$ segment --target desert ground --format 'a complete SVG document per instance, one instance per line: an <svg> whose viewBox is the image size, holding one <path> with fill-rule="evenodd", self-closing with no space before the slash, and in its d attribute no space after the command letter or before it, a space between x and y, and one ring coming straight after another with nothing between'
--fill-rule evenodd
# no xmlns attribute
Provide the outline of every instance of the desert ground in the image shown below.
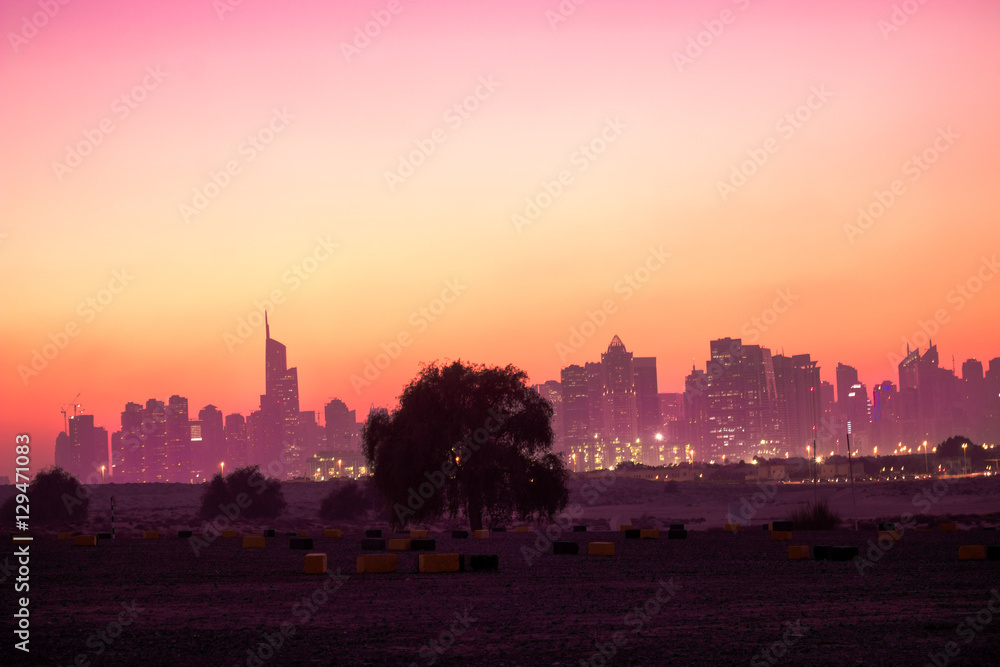
<svg viewBox="0 0 1000 667"><path fill-rule="evenodd" d="M3 664L58 665L381 665L477 664L486 665L650 665L654 664L853 665L997 664L1000 628L1000 561L958 561L961 544L998 545L1000 486L995 478L857 485L853 499L848 485L722 485L607 479L573 481L567 521L532 526L532 533L493 532L488 540L451 539L459 520L444 520L428 526L440 552L499 555L499 571L419 574L416 553L401 552L395 574L356 574L355 563L365 528L382 528L390 538L388 523L377 518L335 524L318 518L319 501L338 483L288 483L283 489L290 506L278 520L231 523L241 534L276 528L265 549L242 549L240 540L215 537L194 543L175 534L184 528L203 536L205 523L197 518L201 488L179 485L104 485L92 488L90 523L81 532L110 531L110 496L115 498L116 538L92 547L75 547L51 533L32 531L30 588L31 654L15 651L9 630ZM846 521L834 531L795 531L792 542L774 542L760 524L785 518L791 510L815 498L825 499ZM787 545L857 545L860 561L788 560ZM328 554L330 576L304 574L304 551L290 549L286 532L302 530L314 537L314 551ZM634 540L617 530L623 522L655 529L682 522L689 528L688 539ZM876 543L875 522L895 520L914 515L897 543ZM10 566L15 548L5 541L3 615L10 620L15 603ZM553 555L549 538L580 542L580 555ZM613 541L614 557L587 556L587 541ZM733 518L745 525L736 534L722 531L722 525ZM343 528L343 538L322 538L323 528ZM936 530L941 521L957 521L957 533ZM141 540L141 531L160 530L160 540ZM567 530L568 523L588 525L587 534Z"/></svg>

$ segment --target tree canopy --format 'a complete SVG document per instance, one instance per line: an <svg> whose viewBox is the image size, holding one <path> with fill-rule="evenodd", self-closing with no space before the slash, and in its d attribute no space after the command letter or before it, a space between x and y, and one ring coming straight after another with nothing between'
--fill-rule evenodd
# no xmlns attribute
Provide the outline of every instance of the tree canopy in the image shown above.
<svg viewBox="0 0 1000 667"><path fill-rule="evenodd" d="M561 458L552 453L552 408L546 400L526 384L527 374L512 366L490 367L457 361L446 365L430 364L403 390L398 407L391 414L385 409L372 410L363 429L363 452L372 470L375 486L388 502L394 527L433 519L447 513L453 517L464 511L472 530L507 524L513 516L523 521L538 515L551 518L566 505L568 472Z"/></svg>

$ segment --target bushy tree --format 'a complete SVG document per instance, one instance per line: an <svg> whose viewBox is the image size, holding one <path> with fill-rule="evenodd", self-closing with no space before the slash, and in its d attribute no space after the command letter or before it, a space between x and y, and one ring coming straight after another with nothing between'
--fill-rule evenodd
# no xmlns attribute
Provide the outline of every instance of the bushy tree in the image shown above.
<svg viewBox="0 0 1000 667"><path fill-rule="evenodd" d="M374 484L390 506L391 522L398 527L435 518L447 513L453 518L463 510L472 529L507 524L514 516L524 521L536 515L551 518L566 505L568 472L562 460L551 452L553 434L551 426L552 408L546 400L526 384L527 374L513 367L490 367L457 361L447 365L430 364L403 390L398 407L391 414L383 409L371 411L363 430L363 452L373 472Z"/></svg>
<svg viewBox="0 0 1000 667"><path fill-rule="evenodd" d="M90 492L81 484L77 478L58 466L53 466L39 472L27 487L27 492L29 512L28 525L78 525L86 522L89 510ZM7 521L11 526L15 519L15 507L18 503L18 493L5 500L0 513Z"/></svg>
<svg viewBox="0 0 1000 667"><path fill-rule="evenodd" d="M203 492L200 514L203 519L209 520L221 514L231 514L235 512L241 517L248 519L265 518L273 518L279 515L287 506L279 480L265 477L260 471L258 465L236 469L224 478L217 472Z"/></svg>
<svg viewBox="0 0 1000 667"><path fill-rule="evenodd" d="M376 509L380 503L377 497L377 491L373 492L367 483L359 483L352 480L344 484L337 484L322 501L319 512L320 517L327 520L353 520L364 516L369 510Z"/></svg>

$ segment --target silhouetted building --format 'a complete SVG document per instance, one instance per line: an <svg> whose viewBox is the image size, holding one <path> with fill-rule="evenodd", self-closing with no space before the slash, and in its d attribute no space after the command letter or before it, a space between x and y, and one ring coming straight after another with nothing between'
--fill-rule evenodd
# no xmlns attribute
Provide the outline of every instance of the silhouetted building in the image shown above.
<svg viewBox="0 0 1000 667"><path fill-rule="evenodd" d="M187 398L174 395L169 398L165 411L166 445L167 454L166 461L168 468L164 481L177 482L186 482L190 480L192 465L192 446L191 441Z"/></svg>
<svg viewBox="0 0 1000 667"><path fill-rule="evenodd" d="M632 449L638 435L635 378L632 352L628 352L619 337L615 335L601 359L603 393L605 453L605 466L611 468L623 461L638 460Z"/></svg>
<svg viewBox="0 0 1000 667"><path fill-rule="evenodd" d="M570 365L560 371L564 435L564 442L569 454L567 463L575 473L593 468L593 434L590 424L590 404L588 378L585 368L578 365Z"/></svg>
<svg viewBox="0 0 1000 667"><path fill-rule="evenodd" d="M240 413L226 415L224 428L225 438L225 454L222 460L227 461L233 469L250 465L249 441L246 420Z"/></svg>
<svg viewBox="0 0 1000 667"><path fill-rule="evenodd" d="M215 406L210 404L204 407L199 413L199 420L201 424L201 432L200 449L196 449L192 456L196 465L190 473L200 473L200 479L210 479L216 471L221 469L220 463L226 460L226 442L223 415ZM237 469L230 461L231 470ZM192 448L196 445L192 436Z"/></svg>
<svg viewBox="0 0 1000 667"><path fill-rule="evenodd" d="M637 427L642 453L642 462L648 465L656 465L651 462L656 459L651 452L650 447L655 448L657 443L655 436L661 431L663 422L660 407L657 376L656 357L635 357L633 361L635 393L635 398L637 410Z"/></svg>

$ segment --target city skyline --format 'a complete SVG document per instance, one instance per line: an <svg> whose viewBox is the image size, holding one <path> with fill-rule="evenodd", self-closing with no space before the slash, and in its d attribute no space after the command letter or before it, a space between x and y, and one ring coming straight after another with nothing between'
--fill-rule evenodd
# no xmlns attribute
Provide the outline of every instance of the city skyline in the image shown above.
<svg viewBox="0 0 1000 667"><path fill-rule="evenodd" d="M963 362L961 375L940 367L937 347L932 343L922 354L915 348L897 365L898 379L879 382L869 395L855 368L838 362L834 383L822 379L821 367L807 354L773 355L769 349L729 337L710 341L705 371L692 367L683 394L658 391L656 357L634 355L615 334L598 361L564 367L558 379L532 385L553 404L553 450L565 457L568 468L577 472L612 467L627 462L658 466L697 461L723 463L761 458L783 458L841 453L841 444L852 423L855 455L872 455L899 439L900 444L937 443L958 434L996 438L1000 428L1000 372L1000 355L985 364L971 358ZM199 411L195 420L187 397L172 395L166 403L151 397L145 405L129 402L120 416L121 431L110 432L90 414L76 414L77 404L63 406L64 429L55 441L54 462L82 478L118 481L200 482L225 469L256 464L284 479L364 474L367 468L360 451L360 422L344 401L334 398L324 405L325 424L319 424L318 411L300 411L297 367L288 368L287 346L272 337L265 310L264 387L257 410L226 414L210 403Z"/></svg>

